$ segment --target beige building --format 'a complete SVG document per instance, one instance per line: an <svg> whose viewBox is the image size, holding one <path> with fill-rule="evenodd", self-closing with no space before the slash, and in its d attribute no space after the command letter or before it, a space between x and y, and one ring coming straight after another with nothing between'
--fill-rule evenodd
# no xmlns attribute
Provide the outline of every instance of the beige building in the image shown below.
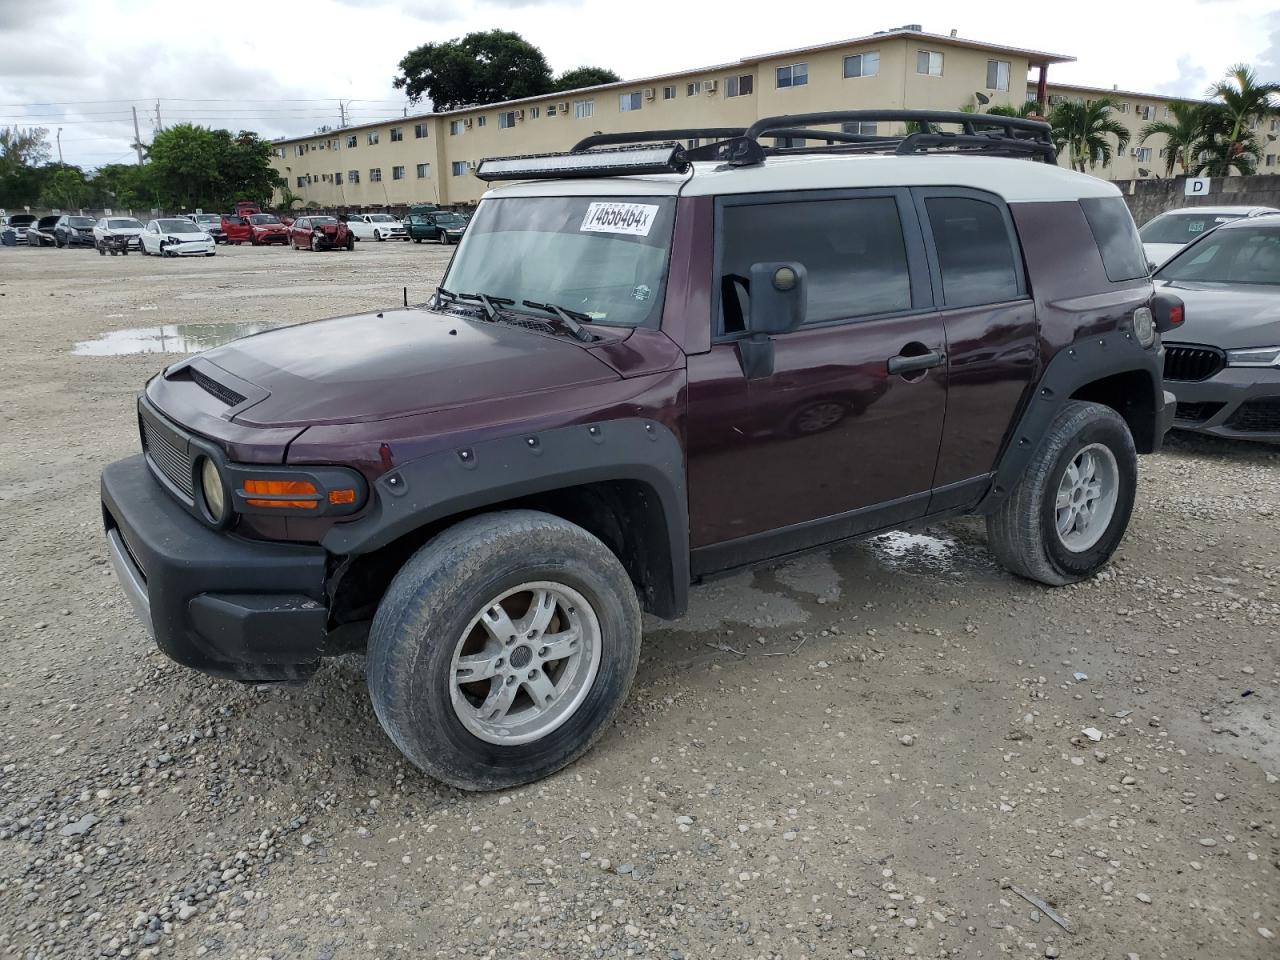
<svg viewBox="0 0 1280 960"><path fill-rule="evenodd" d="M734 63L454 111L424 113L277 142L275 165L295 193L324 207L364 208L418 203L469 204L477 201L487 186L472 175L476 164L487 157L563 151L590 134L662 129L747 126L760 117L828 110L891 108L953 110L981 103L1018 105L1037 96L1041 82L1050 107L1065 99L1089 100L1105 96L1117 102L1116 117L1130 129L1130 142L1108 167L1097 166L1089 172L1112 180L1164 175L1164 139L1161 135L1140 143L1140 130L1151 121L1167 119L1172 97L1047 82L1050 65L1073 61L1073 57L928 33L912 26L849 40L746 58ZM1276 172L1276 144L1259 131L1265 155L1258 172ZM867 126L859 133L895 132Z"/></svg>

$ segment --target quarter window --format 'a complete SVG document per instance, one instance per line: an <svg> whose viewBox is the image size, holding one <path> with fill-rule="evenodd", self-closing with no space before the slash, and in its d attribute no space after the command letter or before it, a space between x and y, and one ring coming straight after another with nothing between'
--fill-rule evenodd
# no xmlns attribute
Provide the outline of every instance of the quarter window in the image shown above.
<svg viewBox="0 0 1280 960"><path fill-rule="evenodd" d="M921 75L935 76L939 77L943 75L944 59L943 53L936 51L919 50L917 54L917 63L916 72Z"/></svg>
<svg viewBox="0 0 1280 960"><path fill-rule="evenodd" d="M742 331L749 308L750 266L762 262L791 261L802 263L807 271L807 324L910 310L912 305L906 247L896 200L886 197L861 198L726 206L722 217L723 247L720 284L725 333Z"/></svg>
<svg viewBox="0 0 1280 960"><path fill-rule="evenodd" d="M1008 91L1010 82L1010 63L1002 60L987 60L987 75L986 84L987 88L1000 91Z"/></svg>
<svg viewBox="0 0 1280 960"><path fill-rule="evenodd" d="M642 92L634 92L620 95L619 102L621 112L627 112L638 111L642 109Z"/></svg>
<svg viewBox="0 0 1280 960"><path fill-rule="evenodd" d="M1020 297L1019 283L1009 231L1001 210L992 203L963 197L935 197L924 200L941 273L944 303L950 307L1007 301Z"/></svg>
<svg viewBox="0 0 1280 960"><path fill-rule="evenodd" d="M807 63L800 63L776 68L776 86L780 88L807 85Z"/></svg>
<svg viewBox="0 0 1280 960"><path fill-rule="evenodd" d="M1079 201L1099 249L1108 279L1113 282L1147 277L1149 269L1138 231L1123 199L1119 197L1086 198Z"/></svg>
<svg viewBox="0 0 1280 960"><path fill-rule="evenodd" d="M868 53L846 56L844 60L843 74L844 78L852 78L873 77L878 75L880 62L880 52L870 52Z"/></svg>

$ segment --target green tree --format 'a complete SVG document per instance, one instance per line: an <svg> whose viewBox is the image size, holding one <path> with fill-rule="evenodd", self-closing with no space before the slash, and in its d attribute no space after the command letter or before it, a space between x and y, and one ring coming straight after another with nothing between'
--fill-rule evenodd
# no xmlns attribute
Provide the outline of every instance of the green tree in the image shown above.
<svg viewBox="0 0 1280 960"><path fill-rule="evenodd" d="M1260 83L1255 73L1246 63L1232 66L1224 78L1208 90L1210 101L1202 109L1200 136L1191 149L1190 155L1194 158L1186 171L1199 175L1226 176L1236 173L1246 175L1255 173L1262 151L1253 128L1267 118L1280 116L1280 83Z"/></svg>
<svg viewBox="0 0 1280 960"><path fill-rule="evenodd" d="M270 201L273 191L285 184L285 179L272 168L271 161L274 147L251 131L241 131L233 138L226 130L215 131L219 145L219 168L222 182L220 194L213 198L212 208L227 208L234 200L249 199L263 205Z"/></svg>
<svg viewBox="0 0 1280 960"><path fill-rule="evenodd" d="M1185 174L1191 171L1199 142L1204 138L1210 108L1203 104L1187 102L1175 102L1169 105L1171 119L1151 122L1143 126L1139 134L1139 144L1144 144L1153 136L1163 136L1167 139L1164 150L1165 176L1172 176L1176 165L1180 165Z"/></svg>
<svg viewBox="0 0 1280 960"><path fill-rule="evenodd" d="M1224 79L1216 83L1209 89L1208 94L1212 101L1220 105L1230 122L1230 127L1226 132L1230 142L1242 142L1250 127L1267 118L1280 115L1280 83L1260 83L1254 71L1247 64L1237 64L1231 67Z"/></svg>
<svg viewBox="0 0 1280 960"><path fill-rule="evenodd" d="M21 128L13 126L0 128L0 178L11 176L24 167L34 167L48 160L47 130L40 128Z"/></svg>
<svg viewBox="0 0 1280 960"><path fill-rule="evenodd" d="M269 200L274 189L283 184L283 178L270 167L271 145L252 132L243 131L234 136L228 131L181 124L156 134L151 147L149 164L145 167L147 183L159 204L176 209L215 209L228 207L235 199L248 199L262 204Z"/></svg>
<svg viewBox="0 0 1280 960"><path fill-rule="evenodd" d="M552 90L556 92L568 91L620 81L620 76L611 70L604 68L588 66L584 66L566 71L554 80Z"/></svg>
<svg viewBox="0 0 1280 960"><path fill-rule="evenodd" d="M1019 106L1007 105L993 105L985 111L989 115L1019 118L1025 118L1040 115L1040 106L1037 100L1027 100Z"/></svg>
<svg viewBox="0 0 1280 960"><path fill-rule="evenodd" d="M425 44L410 51L399 63L401 74L392 81L395 88L404 90L411 101L416 102L427 96L437 110L448 110L471 104L484 104L548 93L552 87L551 69L541 51L516 33L497 29L469 34L460 39Z"/></svg>
<svg viewBox="0 0 1280 960"><path fill-rule="evenodd" d="M83 172L78 167L65 166L53 173L44 186L39 198L39 204L52 208L66 210L79 209L89 202L90 190Z"/></svg>
<svg viewBox="0 0 1280 960"><path fill-rule="evenodd" d="M90 202L97 207L115 209L135 209L152 207L155 202L149 175L149 168L133 164L109 164L101 167L93 174L90 184L92 194Z"/></svg>
<svg viewBox="0 0 1280 960"><path fill-rule="evenodd" d="M1054 145L1059 151L1066 150L1069 166L1081 172L1099 165L1108 166L1116 152L1123 152L1130 138L1127 128L1112 117L1113 101L1104 97L1090 103L1066 101L1054 108L1049 118ZM1111 136L1116 139L1116 148L1112 147Z"/></svg>
<svg viewBox="0 0 1280 960"><path fill-rule="evenodd" d="M305 202L305 197L295 193L291 187L286 184L279 188L279 198L275 201L274 206L278 209L286 212L291 210L297 205Z"/></svg>

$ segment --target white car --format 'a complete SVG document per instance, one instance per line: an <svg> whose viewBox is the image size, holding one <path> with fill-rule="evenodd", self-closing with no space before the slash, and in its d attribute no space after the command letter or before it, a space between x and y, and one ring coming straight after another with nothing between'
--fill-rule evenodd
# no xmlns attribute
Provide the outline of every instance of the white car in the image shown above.
<svg viewBox="0 0 1280 960"><path fill-rule="evenodd" d="M180 256L200 255L215 256L215 244L212 237L187 218L164 218L150 221L141 234L141 251L143 255Z"/></svg>
<svg viewBox="0 0 1280 960"><path fill-rule="evenodd" d="M388 214L353 214L348 216L347 223L356 240L408 240L409 236L405 226L401 221Z"/></svg>
<svg viewBox="0 0 1280 960"><path fill-rule="evenodd" d="M127 244L132 248L140 247L140 236L144 230L143 224L136 219L124 217L105 217L98 220L93 227L93 234L95 246L101 251L103 242L109 237L113 238L122 236L130 238Z"/></svg>
<svg viewBox="0 0 1280 960"><path fill-rule="evenodd" d="M1139 231L1146 256L1153 269L1160 266L1188 243L1223 223L1267 214L1280 213L1279 209L1263 206L1196 206L1167 211L1144 224Z"/></svg>

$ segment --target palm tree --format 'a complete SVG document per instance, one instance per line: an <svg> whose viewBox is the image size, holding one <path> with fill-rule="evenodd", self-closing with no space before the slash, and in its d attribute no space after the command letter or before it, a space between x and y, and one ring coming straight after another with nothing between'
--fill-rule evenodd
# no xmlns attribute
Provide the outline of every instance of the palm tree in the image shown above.
<svg viewBox="0 0 1280 960"><path fill-rule="evenodd" d="M1194 158L1199 152L1196 148L1205 135L1206 126L1209 121L1210 106L1201 103L1175 102L1169 105L1170 120L1149 122L1140 130L1139 144L1145 144L1150 137L1161 135L1167 137L1164 151L1166 177L1173 176L1175 164L1180 165L1185 174L1191 171Z"/></svg>
<svg viewBox="0 0 1280 960"><path fill-rule="evenodd" d="M1226 77L1212 86L1208 92L1209 97L1220 104L1231 121L1229 140L1237 142L1249 128L1266 118L1280 115L1280 83L1259 83L1255 74L1247 64L1237 64L1230 69Z"/></svg>
<svg viewBox="0 0 1280 960"><path fill-rule="evenodd" d="M1028 100L1019 106L1007 105L997 105L989 107L986 112L990 115L1023 118L1040 115L1040 103L1035 100Z"/></svg>
<svg viewBox="0 0 1280 960"><path fill-rule="evenodd" d="M1269 117L1280 116L1280 83L1258 83L1256 75L1248 65L1238 64L1230 69L1224 79L1214 84L1208 91L1211 101L1205 105L1199 138L1193 147L1195 169L1187 168L1189 172L1214 176L1229 176L1233 172L1245 175L1254 173L1262 152L1252 127Z"/></svg>
<svg viewBox="0 0 1280 960"><path fill-rule="evenodd" d="M1108 166L1116 152L1123 152L1130 139L1128 129L1111 116L1113 101L1104 97L1089 103L1066 101L1054 108L1050 115L1051 134L1055 147L1059 150L1067 149L1069 166L1081 172L1100 163L1104 167ZM1115 136L1117 147L1113 151L1110 136Z"/></svg>
<svg viewBox="0 0 1280 960"><path fill-rule="evenodd" d="M301 203L306 199L303 196L296 193L287 185L280 187L280 199L275 206L286 212L291 210L296 204Z"/></svg>

